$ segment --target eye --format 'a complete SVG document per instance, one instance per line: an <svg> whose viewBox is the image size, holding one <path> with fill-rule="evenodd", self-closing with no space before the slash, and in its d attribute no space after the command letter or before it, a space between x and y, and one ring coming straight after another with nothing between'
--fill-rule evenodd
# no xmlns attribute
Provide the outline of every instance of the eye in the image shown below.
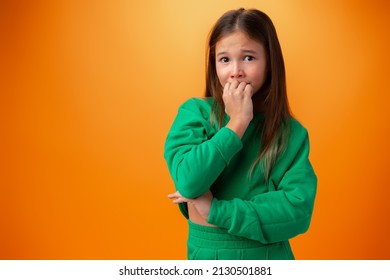
<svg viewBox="0 0 390 280"><path fill-rule="evenodd" d="M227 57L223 57L218 60L222 63L226 63L229 62L229 58Z"/></svg>
<svg viewBox="0 0 390 280"><path fill-rule="evenodd" d="M244 61L250 61L254 60L254 57L249 55L248 55L244 57Z"/></svg>

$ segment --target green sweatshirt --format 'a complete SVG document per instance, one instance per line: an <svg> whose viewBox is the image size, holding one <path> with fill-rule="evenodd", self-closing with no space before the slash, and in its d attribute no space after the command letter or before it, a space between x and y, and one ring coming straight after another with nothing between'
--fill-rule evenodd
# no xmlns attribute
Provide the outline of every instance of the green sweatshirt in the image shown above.
<svg viewBox="0 0 390 280"><path fill-rule="evenodd" d="M212 98L203 99L193 98L181 105L167 137L165 145L164 156L176 188L184 197L195 198L210 189L214 197L207 222L226 229L233 235L255 240L265 244L284 241L307 231L311 220L316 192L317 179L309 160L309 141L306 129L296 120L291 118L290 123L291 129L289 141L286 151L279 157L270 174L268 182L264 181L264 176L260 168L256 168L249 178L248 173L260 150L260 143L259 136L256 132L256 123L262 120L263 114L256 114L241 139L229 128L224 127L230 119L225 115L223 128L218 129L218 122L212 125L210 121L210 113L213 102ZM187 219L189 213L185 204L179 204L180 209Z"/></svg>

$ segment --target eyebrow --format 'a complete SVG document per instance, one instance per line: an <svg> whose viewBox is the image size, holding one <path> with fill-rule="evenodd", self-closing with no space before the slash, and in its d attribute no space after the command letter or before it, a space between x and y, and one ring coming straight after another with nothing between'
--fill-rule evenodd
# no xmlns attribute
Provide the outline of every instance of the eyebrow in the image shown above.
<svg viewBox="0 0 390 280"><path fill-rule="evenodd" d="M253 50L247 49L242 49L241 51L242 53L257 54L257 52ZM217 56L226 55L229 53L227 51L223 51L218 53L217 52Z"/></svg>
<svg viewBox="0 0 390 280"><path fill-rule="evenodd" d="M243 53L247 53L256 54L257 52L253 50L244 50L246 49L242 50Z"/></svg>

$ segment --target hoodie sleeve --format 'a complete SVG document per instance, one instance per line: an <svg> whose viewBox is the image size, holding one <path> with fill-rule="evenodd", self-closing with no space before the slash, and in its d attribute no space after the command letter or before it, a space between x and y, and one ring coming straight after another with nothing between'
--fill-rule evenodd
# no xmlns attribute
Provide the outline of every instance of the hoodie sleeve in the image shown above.
<svg viewBox="0 0 390 280"><path fill-rule="evenodd" d="M273 190L255 196L249 200L235 199L227 201L223 200L213 199L208 222L226 229L232 234L259 241L265 244L286 240L305 232L308 228L311 220L316 192L317 182L317 178L309 160L309 141L306 129L299 135L294 135L283 158L275 166L272 172L269 184L277 183ZM281 168L284 162L288 162L288 168ZM286 170L281 173L281 169ZM279 177L282 179L275 179Z"/></svg>
<svg viewBox="0 0 390 280"><path fill-rule="evenodd" d="M210 113L210 104L203 100L199 99L190 99L179 108L178 113L167 136L164 148L164 157L177 190L185 197L190 198L194 198L201 195L206 192L228 164L234 156L242 147L242 143L239 137L231 130L224 127L218 130L211 125L209 117Z"/></svg>

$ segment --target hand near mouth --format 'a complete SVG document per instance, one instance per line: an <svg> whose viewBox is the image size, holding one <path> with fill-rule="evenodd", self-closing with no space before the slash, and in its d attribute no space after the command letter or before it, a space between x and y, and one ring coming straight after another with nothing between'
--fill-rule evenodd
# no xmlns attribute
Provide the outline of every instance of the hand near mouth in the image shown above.
<svg viewBox="0 0 390 280"><path fill-rule="evenodd" d="M235 80L230 83L226 83L224 87L222 96L225 107L226 114L230 117L230 120L226 127L231 129L241 138L250 122L253 118L253 104L252 100L253 92L253 88L250 83L242 82L237 81L239 80Z"/></svg>

